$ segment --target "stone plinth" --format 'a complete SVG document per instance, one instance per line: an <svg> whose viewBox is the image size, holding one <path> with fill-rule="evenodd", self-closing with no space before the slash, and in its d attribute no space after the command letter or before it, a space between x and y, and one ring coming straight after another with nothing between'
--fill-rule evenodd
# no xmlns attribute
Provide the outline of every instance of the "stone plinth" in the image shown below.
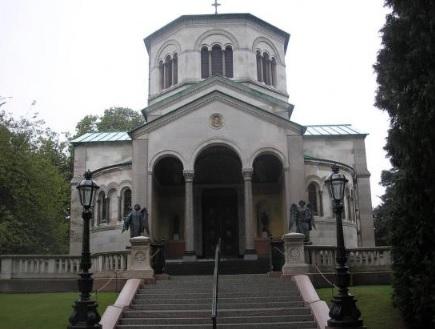
<svg viewBox="0 0 435 329"><path fill-rule="evenodd" d="M283 236L284 244L285 263L282 269L283 276L288 276L300 274L307 274L309 267L305 262L304 249L304 235L300 233L288 233Z"/></svg>
<svg viewBox="0 0 435 329"><path fill-rule="evenodd" d="M142 236L138 236L130 239L131 247L127 265L127 271L123 277L142 279L152 279L154 276L154 272L151 266L150 249L150 245L151 241L149 237Z"/></svg>

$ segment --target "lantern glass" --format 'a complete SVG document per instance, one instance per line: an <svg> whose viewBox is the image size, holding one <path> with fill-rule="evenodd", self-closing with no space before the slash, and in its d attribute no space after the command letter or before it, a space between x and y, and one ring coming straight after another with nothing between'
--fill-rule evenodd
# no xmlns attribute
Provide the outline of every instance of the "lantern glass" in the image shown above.
<svg viewBox="0 0 435 329"><path fill-rule="evenodd" d="M326 181L327 185L328 185L330 194L334 201L342 201L344 197L345 186L348 181L344 175L338 172L338 167L334 165L333 170L333 171L329 176Z"/></svg>
<svg viewBox="0 0 435 329"><path fill-rule="evenodd" d="M88 170L85 174L85 179L82 180L77 187L79 191L79 195L81 204L84 208L88 209L93 206L94 197L96 193L96 191L99 187L92 179L92 175L90 171Z"/></svg>

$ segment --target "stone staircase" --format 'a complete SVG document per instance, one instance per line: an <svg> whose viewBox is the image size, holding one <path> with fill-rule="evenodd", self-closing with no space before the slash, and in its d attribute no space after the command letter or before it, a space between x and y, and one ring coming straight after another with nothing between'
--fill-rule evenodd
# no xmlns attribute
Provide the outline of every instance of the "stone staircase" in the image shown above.
<svg viewBox="0 0 435 329"><path fill-rule="evenodd" d="M256 274L257 275L221 275L219 281L218 328L279 329L277 328L295 329L304 328L311 329L318 328L309 309L304 304L293 281ZM154 285L147 285L138 291L131 306L124 311L116 329L133 329L158 328L162 329L177 328L212 328L211 319L212 276L180 276L165 280L159 281Z"/></svg>

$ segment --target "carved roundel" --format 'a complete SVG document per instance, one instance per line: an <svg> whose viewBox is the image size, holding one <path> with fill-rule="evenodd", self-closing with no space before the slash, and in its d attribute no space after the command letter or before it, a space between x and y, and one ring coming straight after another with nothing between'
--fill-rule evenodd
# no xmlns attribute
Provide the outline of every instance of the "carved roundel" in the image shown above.
<svg viewBox="0 0 435 329"><path fill-rule="evenodd" d="M223 116L219 113L215 113L211 115L209 119L209 124L211 128L218 129L222 128L224 123Z"/></svg>
<svg viewBox="0 0 435 329"><path fill-rule="evenodd" d="M136 253L135 256L135 260L138 262L143 262L145 259L145 254L142 252L140 251Z"/></svg>
<svg viewBox="0 0 435 329"><path fill-rule="evenodd" d="M297 259L300 255L300 253L299 248L291 248L290 251L290 257L293 259Z"/></svg>

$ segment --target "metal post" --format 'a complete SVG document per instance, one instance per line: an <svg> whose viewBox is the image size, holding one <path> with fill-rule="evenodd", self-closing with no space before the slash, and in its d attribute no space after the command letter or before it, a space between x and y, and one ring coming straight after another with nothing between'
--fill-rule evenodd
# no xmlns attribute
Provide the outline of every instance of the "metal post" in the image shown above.
<svg viewBox="0 0 435 329"><path fill-rule="evenodd" d="M89 234L89 224L92 214L89 209L85 209L82 214L83 222L83 229L82 252L80 266L82 272L79 274L78 285L80 293L80 298L73 304L73 312L69 319L68 329L102 329L102 327L99 323L100 319L97 309L97 303L89 298L93 285L92 273L88 272L91 266L91 260L89 244L90 237Z"/></svg>
<svg viewBox="0 0 435 329"><path fill-rule="evenodd" d="M338 294L333 298L329 314L331 318L327 321L328 327L326 328L363 328L363 322L360 318L361 314L357 307L355 298L349 293L348 288L350 281L349 267L346 265L347 259L344 241L342 219L343 204L342 204L341 200L334 200L334 210L336 214L337 241L336 264L336 284L339 289Z"/></svg>

